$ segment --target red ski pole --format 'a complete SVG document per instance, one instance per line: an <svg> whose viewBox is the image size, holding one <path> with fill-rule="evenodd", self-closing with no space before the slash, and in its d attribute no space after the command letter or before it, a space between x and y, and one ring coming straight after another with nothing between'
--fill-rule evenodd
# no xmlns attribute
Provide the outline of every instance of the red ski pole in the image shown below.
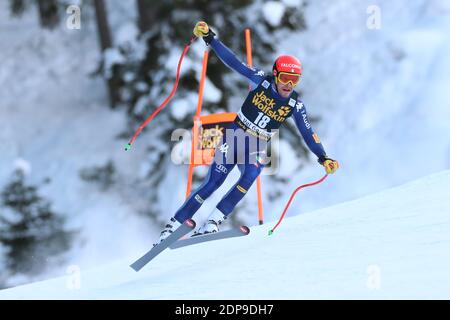
<svg viewBox="0 0 450 320"><path fill-rule="evenodd" d="M269 236L272 235L275 230L280 224L284 217L296 193L303 188L316 185L321 183L322 182L327 178L328 174L327 174L324 176L319 180L312 183L302 185L297 188L292 194L286 206L285 207L283 212L277 224L270 230L268 234Z"/></svg>
<svg viewBox="0 0 450 320"><path fill-rule="evenodd" d="M140 126L136 131L131 139L125 147L126 151L130 150L132 145L134 141L146 125L153 120L153 119L164 107L172 98L174 95L176 91L178 86L181 66L183 59L187 52L190 46L196 38L197 37L192 37L189 42L185 47L181 56L178 63L176 78L174 85L170 94L164 101Z"/></svg>

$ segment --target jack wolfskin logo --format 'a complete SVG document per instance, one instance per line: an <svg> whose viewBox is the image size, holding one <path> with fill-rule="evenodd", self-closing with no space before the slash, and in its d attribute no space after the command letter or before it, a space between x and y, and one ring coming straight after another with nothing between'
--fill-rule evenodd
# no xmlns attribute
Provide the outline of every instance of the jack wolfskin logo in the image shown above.
<svg viewBox="0 0 450 320"><path fill-rule="evenodd" d="M197 193L195 196L195 199L198 203L202 204L204 201L204 199L200 197Z"/></svg>
<svg viewBox="0 0 450 320"><path fill-rule="evenodd" d="M289 113L291 109L290 107L284 106L280 108L277 111L280 116L287 116Z"/></svg>
<svg viewBox="0 0 450 320"><path fill-rule="evenodd" d="M284 114L284 109L280 112L277 111L279 110L273 109L276 107L276 103L275 99L270 97L266 95L264 91L260 91L256 93L255 93L252 99L252 101L253 105L257 107L264 115L269 117L269 118L281 123L285 121L286 119L285 117L280 114Z"/></svg>
<svg viewBox="0 0 450 320"><path fill-rule="evenodd" d="M264 112L268 110L273 109L275 105L276 104L274 99L266 96L264 92L265 91L261 91L257 93L253 96L252 103Z"/></svg>

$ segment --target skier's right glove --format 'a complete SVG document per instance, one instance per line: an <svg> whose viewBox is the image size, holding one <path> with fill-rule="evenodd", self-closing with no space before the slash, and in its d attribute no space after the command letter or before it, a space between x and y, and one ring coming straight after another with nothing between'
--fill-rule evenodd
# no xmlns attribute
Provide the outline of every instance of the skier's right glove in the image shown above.
<svg viewBox="0 0 450 320"><path fill-rule="evenodd" d="M200 21L201 22L197 22L194 28L193 32L196 37L202 37L206 44L209 45L212 40L216 34L211 30L206 22Z"/></svg>

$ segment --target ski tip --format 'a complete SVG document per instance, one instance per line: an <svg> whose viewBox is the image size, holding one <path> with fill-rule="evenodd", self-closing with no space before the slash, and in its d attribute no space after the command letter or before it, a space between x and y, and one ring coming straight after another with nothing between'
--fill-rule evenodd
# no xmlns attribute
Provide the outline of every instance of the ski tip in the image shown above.
<svg viewBox="0 0 450 320"><path fill-rule="evenodd" d="M131 145L129 142L125 147L125 151L129 151L131 149Z"/></svg>
<svg viewBox="0 0 450 320"><path fill-rule="evenodd" d="M136 267L135 267L133 264L129 266L136 272L137 272L141 269Z"/></svg>
<svg viewBox="0 0 450 320"><path fill-rule="evenodd" d="M268 234L270 237L273 233L273 230L269 230Z"/></svg>
<svg viewBox="0 0 450 320"><path fill-rule="evenodd" d="M246 234L246 235L250 233L250 229L246 226L240 226L240 228L239 228L242 233Z"/></svg>
<svg viewBox="0 0 450 320"><path fill-rule="evenodd" d="M191 219L187 219L184 223L184 224L193 229L194 228L196 227L196 223L195 221Z"/></svg>

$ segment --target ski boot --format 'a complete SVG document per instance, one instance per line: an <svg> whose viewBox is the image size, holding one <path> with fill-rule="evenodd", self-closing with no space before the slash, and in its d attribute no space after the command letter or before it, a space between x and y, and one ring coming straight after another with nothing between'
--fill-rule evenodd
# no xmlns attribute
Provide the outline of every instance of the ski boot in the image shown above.
<svg viewBox="0 0 450 320"><path fill-rule="evenodd" d="M173 216L168 222L163 230L161 231L159 240L154 244L152 245L155 246L159 244L163 241L172 233L181 225Z"/></svg>
<svg viewBox="0 0 450 320"><path fill-rule="evenodd" d="M219 227L222 222L227 218L224 214L217 209L215 209L212 214L208 217L208 219L198 230L194 232L193 236L197 236L205 234L219 232Z"/></svg>

